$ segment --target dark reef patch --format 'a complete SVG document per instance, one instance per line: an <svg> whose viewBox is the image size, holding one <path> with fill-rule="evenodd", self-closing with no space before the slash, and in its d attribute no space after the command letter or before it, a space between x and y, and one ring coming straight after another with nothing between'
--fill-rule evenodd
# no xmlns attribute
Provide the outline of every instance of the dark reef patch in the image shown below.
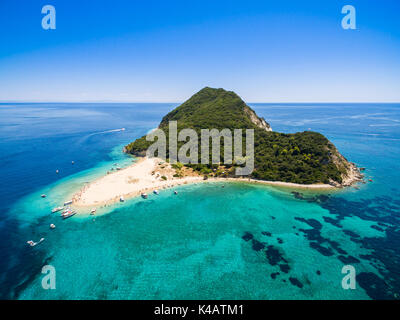
<svg viewBox="0 0 400 320"><path fill-rule="evenodd" d="M292 191L291 194L293 194L294 198L299 200L303 200L308 202L311 203L322 203L326 202L331 198L329 197L331 196L322 194L320 195L310 196L306 196L300 192Z"/></svg>
<svg viewBox="0 0 400 320"><path fill-rule="evenodd" d="M341 255L340 256L339 254L338 259L341 261L345 264L349 264L360 263L360 260L352 256L346 256L348 257Z"/></svg>
<svg viewBox="0 0 400 320"><path fill-rule="evenodd" d="M283 262L287 263L287 261L283 256L283 255L280 251L280 250L275 247L271 245L267 247L266 254L267 259L270 265L274 266L281 262Z"/></svg>
<svg viewBox="0 0 400 320"><path fill-rule="evenodd" d="M335 216L334 223L338 224L347 217L358 217L360 219L376 223L371 228L384 232L383 237L363 237L351 230L343 230L343 233L349 236L351 241L359 244L361 248L369 250L369 254L360 255L359 258L373 263L379 272L380 276L369 272L363 272L357 276L357 281L372 299L390 299L397 298L394 294L400 292L400 277L392 275L400 275L400 200L400 194L393 198L386 196L378 196L371 199L364 199L357 201L350 201L340 197L331 197L328 201L321 203L321 207L329 211L331 215ZM352 263L356 263L352 258L361 261L356 258L349 256L345 258L343 254L338 256L339 259L347 262L351 259Z"/></svg>
<svg viewBox="0 0 400 320"><path fill-rule="evenodd" d="M303 285L297 278L291 277L290 276L289 280L291 283L291 284L300 288L303 288Z"/></svg>
<svg viewBox="0 0 400 320"><path fill-rule="evenodd" d="M287 273L290 271L290 266L286 263L284 264L279 264L279 267L282 272Z"/></svg>
<svg viewBox="0 0 400 320"><path fill-rule="evenodd" d="M299 217L295 217L295 221L296 220L306 223L313 228L319 230L322 228L322 224L318 221L314 219L306 219Z"/></svg>
<svg viewBox="0 0 400 320"><path fill-rule="evenodd" d="M259 251L265 248L265 245L261 242L255 239L252 239L252 249L255 251Z"/></svg>
<svg viewBox="0 0 400 320"><path fill-rule="evenodd" d="M366 292L372 299L381 300L391 300L396 299L390 288L388 284L378 276L371 272L361 272L356 278L358 283Z"/></svg>
<svg viewBox="0 0 400 320"><path fill-rule="evenodd" d="M343 228L342 227L339 222L339 220L335 219L334 219L330 217L323 216L322 218L323 218L326 223L329 223L339 228Z"/></svg>
<svg viewBox="0 0 400 320"><path fill-rule="evenodd" d="M243 240L248 241L252 239L253 239L254 236L252 236L254 235L248 232L245 232L245 233L242 237Z"/></svg>
<svg viewBox="0 0 400 320"><path fill-rule="evenodd" d="M371 225L371 229L372 228L379 231L384 232L385 230L380 227L375 225Z"/></svg>
<svg viewBox="0 0 400 320"><path fill-rule="evenodd" d="M289 264L287 260L284 256L280 249L272 245L269 245L264 252L269 264L272 266L278 266L281 272L288 273L291 269ZM266 248L266 243L258 240L254 238L253 234L249 232L245 232L245 233L242 237L243 240L247 242L251 240L252 245L252 249L257 252L262 250ZM281 274L278 272L270 274L274 280L277 275Z"/></svg>
<svg viewBox="0 0 400 320"><path fill-rule="evenodd" d="M343 234L344 233L352 238L361 238L359 237L361 236L356 233L350 230L343 230Z"/></svg>
<svg viewBox="0 0 400 320"><path fill-rule="evenodd" d="M320 253L325 256L332 256L334 255L334 251L333 253L332 249L321 246L319 243L315 242L310 242L309 244L311 248L312 248L316 250Z"/></svg>
<svg viewBox="0 0 400 320"><path fill-rule="evenodd" d="M293 192L292 190L291 195L292 193L295 199L303 200L304 198L302 193L294 191Z"/></svg>

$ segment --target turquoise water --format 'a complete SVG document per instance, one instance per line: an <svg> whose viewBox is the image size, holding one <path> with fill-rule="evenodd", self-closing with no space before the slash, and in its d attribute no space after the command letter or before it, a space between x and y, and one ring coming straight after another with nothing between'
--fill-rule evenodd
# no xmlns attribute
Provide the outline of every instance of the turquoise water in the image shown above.
<svg viewBox="0 0 400 320"><path fill-rule="evenodd" d="M66 199L84 183L102 175L116 162L123 167L135 160L121 152L122 146L156 126L163 115L176 105L169 104L25 104L21 105L0 105L0 145L1 202L0 293L2 298L35 299L394 299L400 292L400 196L398 162L400 151L400 105L358 104L354 105L256 104L251 106L270 123L274 130L292 132L310 129L321 132L334 142L347 158L366 168L365 175L373 181L355 188L323 194L305 192L296 197L290 190L243 183L206 183L178 187L178 197L170 190L164 190L146 200L138 198L103 209L94 217L84 213L64 221L49 211ZM341 287L343 265L353 264L357 273L357 289L345 290ZM43 290L41 269L46 263L56 268L56 290ZM45 241L33 248L26 245L27 239L36 241L45 236ZM49 230L49 223L56 223L56 229ZM124 127L125 131L109 131ZM43 193L48 195L44 200L39 196Z"/></svg>

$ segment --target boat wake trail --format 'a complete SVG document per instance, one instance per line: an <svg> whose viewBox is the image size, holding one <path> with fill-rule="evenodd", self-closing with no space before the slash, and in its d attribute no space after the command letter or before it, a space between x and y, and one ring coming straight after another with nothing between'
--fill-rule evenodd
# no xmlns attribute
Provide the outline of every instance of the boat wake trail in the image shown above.
<svg viewBox="0 0 400 320"><path fill-rule="evenodd" d="M81 144L91 137L98 135L110 133L125 131L125 128L121 128L119 129L114 129L98 132L94 132L86 135L79 139L78 144Z"/></svg>
<svg viewBox="0 0 400 320"><path fill-rule="evenodd" d="M100 132L96 132L88 135L88 137L91 136L99 134L102 134L116 132L125 131L125 128L120 128L122 129L116 129L108 130Z"/></svg>

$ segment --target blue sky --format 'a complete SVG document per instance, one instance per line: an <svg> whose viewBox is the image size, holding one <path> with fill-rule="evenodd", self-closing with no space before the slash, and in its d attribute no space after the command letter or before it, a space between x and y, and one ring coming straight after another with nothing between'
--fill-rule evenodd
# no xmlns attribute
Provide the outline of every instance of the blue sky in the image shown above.
<svg viewBox="0 0 400 320"><path fill-rule="evenodd" d="M176 102L183 101L204 86L219 87L235 91L247 102L336 102L340 101L359 102L400 102L400 1L345 0L257 1L213 0L187 1L55 0L0 0L0 101L57 101ZM343 30L341 8L347 3L356 7L357 30ZM43 30L41 9L46 3L56 7L56 30Z"/></svg>

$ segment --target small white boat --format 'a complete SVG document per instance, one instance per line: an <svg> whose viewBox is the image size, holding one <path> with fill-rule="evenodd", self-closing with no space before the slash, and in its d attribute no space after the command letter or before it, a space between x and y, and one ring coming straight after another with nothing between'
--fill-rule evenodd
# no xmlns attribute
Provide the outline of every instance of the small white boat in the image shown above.
<svg viewBox="0 0 400 320"><path fill-rule="evenodd" d="M141 196L142 198L147 199L148 197L148 195L146 193L142 193Z"/></svg>
<svg viewBox="0 0 400 320"><path fill-rule="evenodd" d="M41 197L44 198L47 196L44 194L42 194Z"/></svg>
<svg viewBox="0 0 400 320"><path fill-rule="evenodd" d="M56 170L57 175L59 172L59 170Z"/></svg>
<svg viewBox="0 0 400 320"><path fill-rule="evenodd" d="M70 163L74 164L76 162L73 161Z"/></svg>
<svg viewBox="0 0 400 320"><path fill-rule="evenodd" d="M124 197L121 196L120 198L120 202L124 202L125 201Z"/></svg>
<svg viewBox="0 0 400 320"><path fill-rule="evenodd" d="M176 191L174 191L174 194L177 195L179 193Z"/></svg>
<svg viewBox="0 0 400 320"><path fill-rule="evenodd" d="M95 214L97 209L95 208L92 209L90 214L93 215Z"/></svg>
<svg viewBox="0 0 400 320"><path fill-rule="evenodd" d="M77 213L75 210L70 211L72 210L68 211L67 213L64 213L61 215L63 219L66 219L73 216Z"/></svg>
<svg viewBox="0 0 400 320"><path fill-rule="evenodd" d="M54 224L50 224L50 228L53 229L56 227Z"/></svg>
<svg viewBox="0 0 400 320"><path fill-rule="evenodd" d="M69 200L65 202L64 205L64 206L68 206L68 205L72 204L73 201L71 200Z"/></svg>
<svg viewBox="0 0 400 320"><path fill-rule="evenodd" d="M55 207L57 208L53 208L51 212L53 213L63 210L63 207Z"/></svg>
<svg viewBox="0 0 400 320"><path fill-rule="evenodd" d="M153 193L157 195L159 194L159 191L158 190L154 190Z"/></svg>
<svg viewBox="0 0 400 320"><path fill-rule="evenodd" d="M33 247L45 240L45 238L41 238L38 242L35 242L31 240L27 241L27 245L28 244L32 247Z"/></svg>

